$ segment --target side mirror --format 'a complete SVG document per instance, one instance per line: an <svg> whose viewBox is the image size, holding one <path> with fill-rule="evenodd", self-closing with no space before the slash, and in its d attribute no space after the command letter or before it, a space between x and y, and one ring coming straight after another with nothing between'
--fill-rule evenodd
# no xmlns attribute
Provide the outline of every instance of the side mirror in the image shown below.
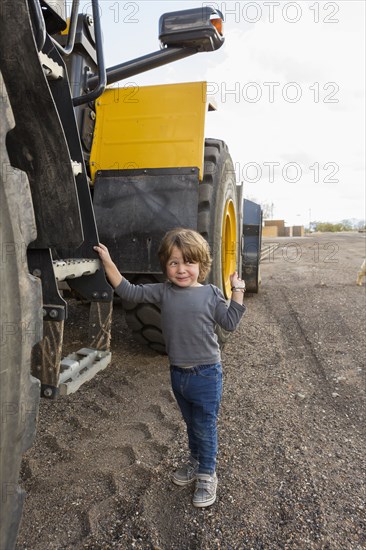
<svg viewBox="0 0 366 550"><path fill-rule="evenodd" d="M176 47L196 49L198 51L214 51L220 48L224 44L223 27L223 16L220 11L206 5L205 7L181 11L172 12L164 14L160 17L159 24L159 39L163 47Z"/></svg>

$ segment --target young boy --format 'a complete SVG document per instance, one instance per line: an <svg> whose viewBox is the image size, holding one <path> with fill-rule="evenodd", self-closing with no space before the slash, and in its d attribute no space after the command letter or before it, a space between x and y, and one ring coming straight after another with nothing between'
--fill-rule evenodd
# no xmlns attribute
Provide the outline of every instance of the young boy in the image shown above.
<svg viewBox="0 0 366 550"><path fill-rule="evenodd" d="M202 285L210 270L211 260L208 244L200 234L190 229L177 228L170 231L163 238L158 253L161 266L167 277L167 283L132 285L121 275L104 245L94 246L103 263L108 278L118 295L126 301L138 303L158 303L161 310L162 330L170 363L172 388L187 428L190 455L188 461L173 474L172 481L180 487L196 481L193 503L195 507L207 507L216 501L217 478L216 473L217 438L217 421L222 392L222 371L220 350L215 331L216 323L228 331L234 331L246 309L243 303L245 285L236 272L230 276L232 295L229 307L220 289L213 285Z"/></svg>

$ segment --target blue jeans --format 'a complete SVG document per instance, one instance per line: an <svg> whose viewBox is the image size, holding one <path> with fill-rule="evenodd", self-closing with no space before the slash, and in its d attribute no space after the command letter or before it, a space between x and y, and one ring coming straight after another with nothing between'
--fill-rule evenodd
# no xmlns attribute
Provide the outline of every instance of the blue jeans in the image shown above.
<svg viewBox="0 0 366 550"><path fill-rule="evenodd" d="M187 427L188 440L191 455L199 461L199 473L214 474L216 465L217 446L217 421L222 393L222 367L219 363L211 365L201 365L187 369L171 366L171 378L172 388Z"/></svg>

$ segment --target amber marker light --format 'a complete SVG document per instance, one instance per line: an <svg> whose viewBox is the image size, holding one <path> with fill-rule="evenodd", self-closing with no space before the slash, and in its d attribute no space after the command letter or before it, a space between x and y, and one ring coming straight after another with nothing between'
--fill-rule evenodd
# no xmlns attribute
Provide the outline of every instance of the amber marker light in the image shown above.
<svg viewBox="0 0 366 550"><path fill-rule="evenodd" d="M214 18L210 20L211 24L214 26L221 36L223 36L223 20L220 18Z"/></svg>

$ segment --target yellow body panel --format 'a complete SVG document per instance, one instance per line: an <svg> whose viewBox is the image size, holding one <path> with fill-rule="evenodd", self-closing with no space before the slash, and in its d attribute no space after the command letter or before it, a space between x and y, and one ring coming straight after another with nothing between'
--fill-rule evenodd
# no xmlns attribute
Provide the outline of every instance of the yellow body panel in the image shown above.
<svg viewBox="0 0 366 550"><path fill-rule="evenodd" d="M97 170L113 170L151 168L198 167L201 180L203 173L204 141L204 126L207 103L206 94L207 82L188 83L140 87L131 87L107 89L96 102L96 122L90 160L92 180Z"/></svg>

